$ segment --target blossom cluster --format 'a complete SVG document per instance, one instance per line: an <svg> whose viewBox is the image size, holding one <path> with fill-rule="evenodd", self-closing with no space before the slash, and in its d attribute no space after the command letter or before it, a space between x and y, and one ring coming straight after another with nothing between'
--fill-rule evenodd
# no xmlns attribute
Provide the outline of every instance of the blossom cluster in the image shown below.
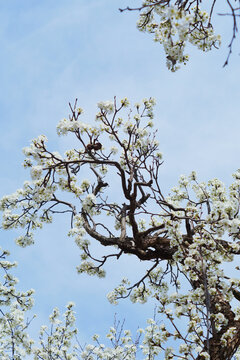
<svg viewBox="0 0 240 360"><path fill-rule="evenodd" d="M188 42L197 47L203 51L208 51L215 47L220 46L221 39L219 35L215 35L212 27L209 21L209 17L206 11L201 11L199 8L193 7L187 11L174 5L156 4L152 4L152 0L147 0L143 2L145 6L140 14L140 18L137 24L139 30L154 34L154 41L158 42L163 45L166 56L166 63L169 70L174 71L179 69L181 63L186 64L189 58L188 54L185 53L185 49Z"/></svg>
<svg viewBox="0 0 240 360"><path fill-rule="evenodd" d="M60 320L60 313L58 309L59 308L55 308L49 318L51 326L49 328L45 325L41 326L39 337L39 344L33 348L32 352L34 356L34 360L47 359L58 359L75 360L79 359L77 348L77 346L72 344L72 340L75 344L75 337L77 333L77 330L75 326L75 315L73 309L74 303L71 302L66 305L66 311L63 315L64 320Z"/></svg>
<svg viewBox="0 0 240 360"><path fill-rule="evenodd" d="M9 272L18 265L14 262L6 260L7 255L8 257L10 252L0 249L0 276L1 274L0 283L0 356L2 360L22 359L31 353L33 342L27 331L30 322L25 318L25 313L33 307L33 298L32 296L34 292L32 289L25 292L18 291L16 287L18 280Z"/></svg>

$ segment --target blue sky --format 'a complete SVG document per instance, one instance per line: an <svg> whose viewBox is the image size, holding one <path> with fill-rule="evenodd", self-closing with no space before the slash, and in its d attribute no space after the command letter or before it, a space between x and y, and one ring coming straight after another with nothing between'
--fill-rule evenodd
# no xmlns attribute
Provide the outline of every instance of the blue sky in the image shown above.
<svg viewBox="0 0 240 360"><path fill-rule="evenodd" d="M0 74L1 83L0 94L0 109L1 185L0 196L15 191L30 176L21 166L23 159L21 149L29 144L30 140L40 134L46 134L51 148L59 151L71 146L71 139L57 137L55 129L59 120L68 115L68 101L73 102L76 97L85 111L85 121L93 122L97 101L112 99L115 95L120 98L127 96L133 103L151 95L157 99L155 123L158 128L160 146L165 162L162 168L162 185L166 191L175 185L180 174L189 174L191 170L196 170L202 180L218 177L227 183L231 183L231 174L240 167L239 116L239 51L237 42L228 67L222 68L227 54L227 47L231 34L231 21L225 17L217 19L217 28L223 37L222 49L205 54L189 47L190 63L172 75L166 68L161 46L154 43L149 35L138 32L135 25L138 14L132 12L120 13L117 8L136 3L136 1L84 0L34 0L12 0L1 4L0 22L1 61ZM151 305L131 305L128 300L115 307L108 303L105 296L124 275L135 277L144 265L129 257L108 266L108 276L102 280L77 275L75 269L79 261L79 255L71 239L67 238L68 222L63 216L56 223L45 227L36 237L36 245L26 249L20 249L14 243L15 232L1 232L2 247L11 249L12 257L20 263L17 272L21 289L35 288L37 318L33 326L34 334L40 324L47 322L47 317L54 305L63 308L69 299L75 301L81 340L86 341L92 333L104 333L112 324L115 311L126 320L126 327L144 326L144 319L153 315Z"/></svg>

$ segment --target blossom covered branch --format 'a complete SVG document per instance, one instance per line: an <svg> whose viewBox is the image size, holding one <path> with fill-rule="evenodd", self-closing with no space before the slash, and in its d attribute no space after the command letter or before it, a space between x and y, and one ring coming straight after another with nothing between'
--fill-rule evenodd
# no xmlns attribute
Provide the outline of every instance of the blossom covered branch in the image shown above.
<svg viewBox="0 0 240 360"><path fill-rule="evenodd" d="M210 1L201 1L195 0L191 1L153 0L143 0L139 6L119 9L121 12L128 11L139 11L139 20L137 24L138 30L153 34L155 42L162 44L166 55L166 65L171 71L175 71L179 69L181 64L186 64L189 59L189 55L185 53L186 45L189 43L195 46L202 51L208 51L214 48L218 48L221 44L221 36L214 34L213 16L216 12L219 15L232 17L232 37L228 46L229 50L224 66L228 64L230 55L231 55L234 41L238 32L239 5L234 4L237 2L228 0L219 4L222 6L216 10L218 4L220 3L215 0ZM206 10L201 10L201 6L205 6ZM225 11L224 4L229 11Z"/></svg>

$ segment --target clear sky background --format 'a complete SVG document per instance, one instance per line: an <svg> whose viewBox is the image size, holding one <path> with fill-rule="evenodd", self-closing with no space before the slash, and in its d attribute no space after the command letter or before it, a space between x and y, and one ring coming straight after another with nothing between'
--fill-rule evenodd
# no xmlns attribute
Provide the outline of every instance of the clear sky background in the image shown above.
<svg viewBox="0 0 240 360"><path fill-rule="evenodd" d="M127 96L133 103L149 96L156 97L155 123L158 128L160 146L165 161L162 170L162 185L166 192L177 183L178 176L196 170L200 179L206 181L216 176L229 185L233 172L240 167L239 80L240 76L238 39L228 67L222 67L228 53L227 46L231 37L231 19L224 17L216 19L217 27L223 38L222 48L206 54L189 47L190 62L176 73L171 73L166 68L161 46L153 42L150 36L139 32L136 28L137 13L130 12L120 13L117 8L138 3L134 0L41 0L1 1L0 22L1 63L0 70L0 121L1 127L0 138L1 162L0 195L11 193L21 186L24 180L29 178L29 173L22 168L23 157L21 149L29 144L31 139L41 134L48 136L50 148L59 151L71 146L71 138L58 138L55 129L59 119L68 116L68 102L79 98L79 105L85 109L85 121L93 122L97 102L101 100L111 100L115 95L119 98ZM113 323L114 313L118 313L120 319L126 319L126 328L144 326L144 319L154 314L151 305L131 305L128 299L116 307L108 303L105 296L123 276L137 277L144 265L128 256L117 263L109 263L107 277L101 280L77 274L75 268L79 263L79 253L72 239L67 237L69 221L63 216L53 224L46 226L36 237L36 244L26 249L19 248L14 243L17 232L1 232L1 246L11 250L12 258L20 263L16 274L20 279L19 287L23 290L33 287L36 291L34 312L39 315L32 325L32 330L35 335L40 324L46 323L52 308L57 305L62 311L69 300L76 302L77 320L81 342L88 341L93 333L104 334Z"/></svg>

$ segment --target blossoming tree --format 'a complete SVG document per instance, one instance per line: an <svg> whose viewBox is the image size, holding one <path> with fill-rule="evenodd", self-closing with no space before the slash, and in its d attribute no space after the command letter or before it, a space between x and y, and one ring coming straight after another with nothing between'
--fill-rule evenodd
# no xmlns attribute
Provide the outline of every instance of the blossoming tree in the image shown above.
<svg viewBox="0 0 240 360"><path fill-rule="evenodd" d="M56 307L50 317L50 326L41 326L38 345L34 343L27 331L30 322L24 314L33 306L33 289L23 293L16 289L17 279L9 272L17 265L7 260L8 251L1 250L0 259L1 278L0 287L0 354L2 360L20 360L30 356L35 360L43 359L88 360L106 359L110 360L159 359L210 359L215 360L240 359L240 279L231 277L225 264L230 262L236 273L240 268L234 263L240 252L240 169L233 174L234 180L228 191L220 180L214 179L207 183L199 182L194 171L188 176L181 176L178 185L166 196L163 191L159 173L163 160L158 148L157 134L153 122L154 99L145 99L140 103L130 106L128 98L98 103L97 125L81 122L82 110L76 103L70 106L70 115L68 119L61 120L57 127L58 135L74 135L79 145L62 155L47 148L47 138L42 135L32 141L31 145L24 149L25 159L24 166L30 169L32 180L24 183L23 187L12 194L2 198L0 205L3 215L2 228L23 228L24 234L15 240L20 246L25 247L34 243L34 231L45 223L51 223L58 213L65 213L70 219L69 236L73 237L81 253L81 262L77 268L78 272L105 277L104 265L110 259L117 259L128 254L148 263L148 270L139 276L137 283L131 283L126 277L108 296L109 302L116 304L120 299L129 297L132 302L145 303L150 296L157 302L156 318L148 320L148 327L139 330L135 338L116 322L107 335L111 345L105 346L100 343L98 335L93 336L93 343L82 348L77 341L73 303L69 303L62 320ZM220 35L215 35L211 21L217 1L208 2L209 14L199 8L199 1L145 0L139 7L120 10L138 10L140 14L138 29L154 35L154 40L162 44L166 53L167 67L172 71L176 71L181 63L186 63L188 59L185 49L188 42L202 50L207 51L220 45ZM233 19L233 33L226 64L232 51L232 46L237 30L238 9L229 0L225 1ZM103 245L102 257L96 258L91 241ZM158 316L165 320L159 323Z"/></svg>
<svg viewBox="0 0 240 360"><path fill-rule="evenodd" d="M234 181L227 191L223 183L215 178L207 183L199 182L195 173L180 177L179 183L167 196L163 193L159 173L163 160L158 148L157 133L154 129L153 118L154 99L150 98L131 106L127 98L99 103L95 126L81 121L82 109L75 104L70 105L71 113L68 119L61 120L57 127L58 135L75 135L79 145L62 154L48 149L46 137L42 135L32 141L31 145L24 149L25 159L24 166L30 169L32 178L13 194L2 197L1 206L3 213L3 228L8 229L20 227L26 232L15 240L22 247L34 243L33 232L45 223L50 223L58 213L66 213L70 220L69 236L73 237L81 252L81 263L77 269L79 273L85 272L91 275L104 276L104 265L108 260L129 254L149 263L148 270L133 284L126 278L107 296L110 302L115 303L122 298L129 297L134 302L144 303L150 297L157 301L157 313L166 319L159 324L157 319L149 319L147 328L139 330L138 337L134 340L128 330L120 336L116 327L111 328L108 337L112 342L112 347L104 347L94 335L95 344L83 348L71 345L75 335L73 304L68 305L64 322L59 321L59 310L55 309L50 319L52 326L41 329L39 346L34 347L33 343L23 331L29 325L24 322L24 313L32 304L31 300L32 290L23 295L14 291L15 280L7 274L1 288L1 304L11 308L8 312L1 311L0 325L4 328L0 338L0 349L3 359L22 359L26 353L34 353L34 359L169 359L231 359L240 345L240 290L240 279L229 276L225 264L230 262L234 266L234 260L240 253L240 216L239 212L240 194L240 170L233 174ZM104 248L102 258L95 257L90 240L102 244ZM14 265L4 260L7 253L3 253L0 265L5 272Z"/></svg>

